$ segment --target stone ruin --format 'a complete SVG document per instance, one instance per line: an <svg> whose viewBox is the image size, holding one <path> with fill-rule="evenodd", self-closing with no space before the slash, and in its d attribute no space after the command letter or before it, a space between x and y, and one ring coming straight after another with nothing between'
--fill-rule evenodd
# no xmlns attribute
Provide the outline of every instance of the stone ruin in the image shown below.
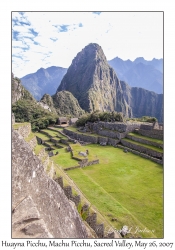
<svg viewBox="0 0 175 250"><path fill-rule="evenodd" d="M45 173L41 161L33 153L30 147L16 131L12 131L12 238L87 238L88 236L85 225L83 223L75 207L69 201L61 187Z"/></svg>

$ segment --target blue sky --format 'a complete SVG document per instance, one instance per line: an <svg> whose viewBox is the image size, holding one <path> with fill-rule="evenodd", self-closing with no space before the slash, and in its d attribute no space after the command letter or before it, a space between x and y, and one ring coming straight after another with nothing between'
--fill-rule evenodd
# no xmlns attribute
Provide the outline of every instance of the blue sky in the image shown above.
<svg viewBox="0 0 175 250"><path fill-rule="evenodd" d="M76 54L84 48L88 44L92 42L98 43L102 48L108 60L118 56L124 60L128 59L133 60L138 57L143 57L148 60L155 58L163 58L163 16L162 12L12 12L12 70L15 75L21 77L27 74L35 72L41 67L45 68L53 66L69 67Z"/></svg>

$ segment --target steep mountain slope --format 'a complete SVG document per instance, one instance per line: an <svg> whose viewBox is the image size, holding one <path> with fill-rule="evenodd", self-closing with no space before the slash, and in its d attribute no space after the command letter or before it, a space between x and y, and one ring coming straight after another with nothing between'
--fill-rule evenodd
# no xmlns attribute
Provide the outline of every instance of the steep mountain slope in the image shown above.
<svg viewBox="0 0 175 250"><path fill-rule="evenodd" d="M123 79L125 81L132 87L138 87L146 89L154 92L159 94L163 92L163 84L162 86L163 78L163 74L152 66L150 65L144 65L143 63L139 63L135 65L134 65L124 74Z"/></svg>
<svg viewBox="0 0 175 250"><path fill-rule="evenodd" d="M82 109L83 109L89 112L96 110L109 111L115 110L119 112L122 112L127 115L131 116L131 110L126 103L123 96L121 87L120 82L117 77L114 71L108 64L105 56L101 48L98 44L89 44L80 52L77 55L73 60L71 65L68 70L66 74L63 78L57 92L64 90L71 92L77 99Z"/></svg>
<svg viewBox="0 0 175 250"><path fill-rule="evenodd" d="M161 122L163 121L163 94L157 94L154 92L149 91L145 89L136 87L131 87L126 83L124 81L120 81L125 99L126 100L128 105L131 107L133 116L134 117L150 116L155 117Z"/></svg>
<svg viewBox="0 0 175 250"><path fill-rule="evenodd" d="M66 91L61 91L52 96L45 94L40 101L40 104L44 105L49 107L51 111L59 115L78 117L85 113L85 111L81 109L77 100L70 92Z"/></svg>
<svg viewBox="0 0 175 250"><path fill-rule="evenodd" d="M125 61L117 57L107 62L114 68L114 69L120 80L124 80L125 81L131 86L144 88L148 90L153 91L157 93L163 93L163 59L155 59L155 58L151 61L147 61L142 57L136 58L133 62L129 60Z"/></svg>
<svg viewBox="0 0 175 250"><path fill-rule="evenodd" d="M80 106L76 98L70 92L66 91L60 91L62 92L57 92L56 94L52 96L53 99L53 103L56 110L58 114L59 115L70 115L76 117L78 117L84 114L85 112Z"/></svg>
<svg viewBox="0 0 175 250"><path fill-rule="evenodd" d="M15 116L16 123L17 122L31 122L32 126L32 129L44 128L48 126L47 125L51 123L55 123L58 116L57 114L52 112L47 109L47 110L40 106L30 93L21 85L21 82L19 78L15 77L12 74L12 110Z"/></svg>
<svg viewBox="0 0 175 250"><path fill-rule="evenodd" d="M25 76L21 78L21 82L24 87L33 95L36 100L40 100L42 96L46 93L52 95L56 92L56 90L60 83L63 77L67 70L67 69L61 67L51 66L53 67L45 68L47 69L41 68L36 72Z"/></svg>

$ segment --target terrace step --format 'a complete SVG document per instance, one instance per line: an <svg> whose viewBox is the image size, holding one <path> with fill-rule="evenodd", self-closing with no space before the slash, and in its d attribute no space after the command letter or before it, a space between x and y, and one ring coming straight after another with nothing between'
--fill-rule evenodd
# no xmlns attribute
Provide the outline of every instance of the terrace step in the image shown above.
<svg viewBox="0 0 175 250"><path fill-rule="evenodd" d="M149 145L154 146L160 148L164 149L163 148L163 141L157 139L151 138L137 134L133 133L130 133L126 135L126 138L130 139L134 141Z"/></svg>
<svg viewBox="0 0 175 250"><path fill-rule="evenodd" d="M154 146L146 145L142 143L131 140L131 139L126 138L121 140L121 144L126 147L133 149L141 153L143 153L150 156L155 158L162 159L163 157L163 150L159 148L157 148Z"/></svg>
<svg viewBox="0 0 175 250"><path fill-rule="evenodd" d="M119 144L118 145L117 147L122 149L126 152L129 151L127 152L131 152L137 155L139 155L144 158L149 159L159 164L163 165L163 160L158 160L160 159L155 158L143 153L138 152L140 151L134 150L125 146L123 146Z"/></svg>

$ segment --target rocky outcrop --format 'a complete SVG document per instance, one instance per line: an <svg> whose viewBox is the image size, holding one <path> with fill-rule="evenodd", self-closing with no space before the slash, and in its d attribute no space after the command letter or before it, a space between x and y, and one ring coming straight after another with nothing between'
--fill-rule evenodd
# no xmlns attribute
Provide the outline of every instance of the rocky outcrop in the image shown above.
<svg viewBox="0 0 175 250"><path fill-rule="evenodd" d="M23 88L20 83L20 79L19 82L17 78L15 80L13 73L12 74L12 104L19 100L23 95Z"/></svg>
<svg viewBox="0 0 175 250"><path fill-rule="evenodd" d="M86 238L87 236L86 230L76 209L68 200L60 186L53 180L48 177L44 171L41 161L33 153L30 147L16 131L12 131L12 237L17 238Z"/></svg>

